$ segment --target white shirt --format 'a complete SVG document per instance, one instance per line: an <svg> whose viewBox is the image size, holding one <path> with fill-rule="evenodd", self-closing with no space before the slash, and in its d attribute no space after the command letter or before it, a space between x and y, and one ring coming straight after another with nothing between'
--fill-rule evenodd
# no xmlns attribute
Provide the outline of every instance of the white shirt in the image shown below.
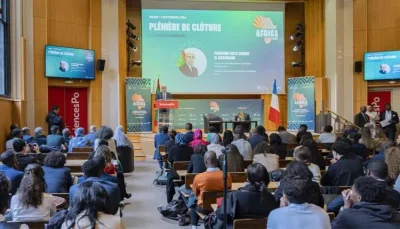
<svg viewBox="0 0 400 229"><path fill-rule="evenodd" d="M213 143L212 143L208 145L207 148L208 151L214 151L216 153L217 157L218 159L221 154L222 154L222 150L226 147L224 147L221 145Z"/></svg>
<svg viewBox="0 0 400 229"><path fill-rule="evenodd" d="M319 137L317 141L319 143L333 143L335 142L337 137L335 133L322 133Z"/></svg>
<svg viewBox="0 0 400 229"><path fill-rule="evenodd" d="M385 115L385 120L390 121L392 120L392 112L390 111L384 111L386 112Z"/></svg>
<svg viewBox="0 0 400 229"><path fill-rule="evenodd" d="M319 166L316 165L312 163L311 162L308 166L309 170L313 173L313 179L312 179L313 181L318 183L319 184L320 184L321 176L321 174Z"/></svg>
<svg viewBox="0 0 400 229"><path fill-rule="evenodd" d="M256 154L258 155L254 155L253 163L259 163L263 165L267 170L269 173L277 169L279 169L279 156L275 154L267 154L266 156L263 154Z"/></svg>
<svg viewBox="0 0 400 229"><path fill-rule="evenodd" d="M32 206L25 207L20 201L18 193L12 197L10 207L12 216L14 222L23 221L29 222L30 221L48 221L56 212L56 207L53 196L47 193L43 193L43 200L41 205L36 208Z"/></svg>
<svg viewBox="0 0 400 229"><path fill-rule="evenodd" d="M237 146L238 149L241 155L243 156L244 160L252 160L253 158L253 153L251 145L249 142L243 139L239 139L237 140L232 142L233 145Z"/></svg>

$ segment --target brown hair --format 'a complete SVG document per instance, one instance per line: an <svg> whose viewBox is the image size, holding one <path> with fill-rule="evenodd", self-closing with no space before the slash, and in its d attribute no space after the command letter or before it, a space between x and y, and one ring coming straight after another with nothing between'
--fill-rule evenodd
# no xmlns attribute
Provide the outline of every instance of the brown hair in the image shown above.
<svg viewBox="0 0 400 229"><path fill-rule="evenodd" d="M263 141L259 143L258 143L254 149L254 155L260 154L264 154L264 156L267 156L267 154L273 154L274 152L271 146L269 146L267 142Z"/></svg>
<svg viewBox="0 0 400 229"><path fill-rule="evenodd" d="M396 180L400 173L400 149L397 147L392 147L390 148L385 150L385 161L388 166L388 174L391 179Z"/></svg>
<svg viewBox="0 0 400 229"><path fill-rule="evenodd" d="M311 153L309 149L307 147L303 146L299 146L294 149L294 156L297 160L302 161L305 163L308 163L310 161Z"/></svg>

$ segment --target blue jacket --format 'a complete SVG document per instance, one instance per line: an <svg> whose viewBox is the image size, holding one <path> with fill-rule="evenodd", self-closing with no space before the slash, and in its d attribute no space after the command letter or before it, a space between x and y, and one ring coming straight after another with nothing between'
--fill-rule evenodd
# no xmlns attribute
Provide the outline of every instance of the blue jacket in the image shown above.
<svg viewBox="0 0 400 229"><path fill-rule="evenodd" d="M92 147L94 146L94 143L96 139L96 132L93 132L88 134L84 137L88 140L89 140L89 146Z"/></svg>
<svg viewBox="0 0 400 229"><path fill-rule="evenodd" d="M42 167L45 173L44 177L47 185L46 192L47 193L68 193L69 188L72 186L73 182L71 176L70 169L66 167L62 168L55 168L44 166Z"/></svg>
<svg viewBox="0 0 400 229"><path fill-rule="evenodd" d="M153 159L161 160L162 159L160 154L158 152L158 146L161 145L165 145L166 142L170 139L168 134L163 133L159 133L155 135L154 140L155 151L154 154Z"/></svg>
<svg viewBox="0 0 400 229"><path fill-rule="evenodd" d="M192 141L193 141L194 136L194 132L193 131L189 131L185 133L184 136L184 143L188 144Z"/></svg>
<svg viewBox="0 0 400 229"><path fill-rule="evenodd" d="M43 135L39 135L41 136L38 136L34 138L34 142L36 142L39 146L44 145L45 145L47 141L47 137Z"/></svg>
<svg viewBox="0 0 400 229"><path fill-rule="evenodd" d="M34 140L32 136L28 135L23 135L23 140L28 144L34 142Z"/></svg>
<svg viewBox="0 0 400 229"><path fill-rule="evenodd" d="M254 149L258 143L263 142L261 141L266 141L267 143L268 139L268 135L263 136L258 134L253 135L250 139L249 137L248 141L251 145L252 149L254 150Z"/></svg>
<svg viewBox="0 0 400 229"><path fill-rule="evenodd" d="M117 177L107 174L103 172L101 176L101 180L106 181L107 181L117 184ZM80 178L79 176L78 183L78 184L83 182L87 179L83 176L81 176Z"/></svg>
<svg viewBox="0 0 400 229"><path fill-rule="evenodd" d="M82 183L87 182L87 181L98 182L104 187L107 192L109 198L106 204L107 208L105 213L114 215L118 212L120 200L121 200L120 195L120 191L117 184L115 184L111 182L101 180L101 178L97 177L89 177ZM74 205L73 204L74 194L77 190L77 188L83 183L78 184L72 186L69 191L70 197L70 206Z"/></svg>
<svg viewBox="0 0 400 229"><path fill-rule="evenodd" d="M21 182L24 173L13 168L7 166L3 164L4 165L0 165L0 171L4 172L4 173L8 179L10 179L12 187L11 193L14 194L15 194Z"/></svg>

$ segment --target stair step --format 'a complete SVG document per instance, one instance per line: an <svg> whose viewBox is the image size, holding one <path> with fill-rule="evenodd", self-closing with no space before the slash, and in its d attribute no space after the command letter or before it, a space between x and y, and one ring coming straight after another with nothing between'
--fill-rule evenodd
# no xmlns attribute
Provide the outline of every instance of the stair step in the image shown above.
<svg viewBox="0 0 400 229"><path fill-rule="evenodd" d="M142 154L136 154L135 152L134 159L136 161L145 161L146 159L146 155Z"/></svg>

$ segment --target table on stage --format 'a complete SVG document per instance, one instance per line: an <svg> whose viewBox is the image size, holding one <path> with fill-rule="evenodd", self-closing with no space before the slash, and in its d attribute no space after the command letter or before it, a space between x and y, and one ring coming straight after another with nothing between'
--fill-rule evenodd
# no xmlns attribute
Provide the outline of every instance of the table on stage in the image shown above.
<svg viewBox="0 0 400 229"><path fill-rule="evenodd" d="M243 121L224 121L222 122L224 125L225 130L228 130L228 123L230 123L234 126L232 127L239 125L243 123L250 123L250 130L251 128L251 124L253 123L255 124L254 128L256 128L258 124L258 122L257 121L245 120Z"/></svg>

